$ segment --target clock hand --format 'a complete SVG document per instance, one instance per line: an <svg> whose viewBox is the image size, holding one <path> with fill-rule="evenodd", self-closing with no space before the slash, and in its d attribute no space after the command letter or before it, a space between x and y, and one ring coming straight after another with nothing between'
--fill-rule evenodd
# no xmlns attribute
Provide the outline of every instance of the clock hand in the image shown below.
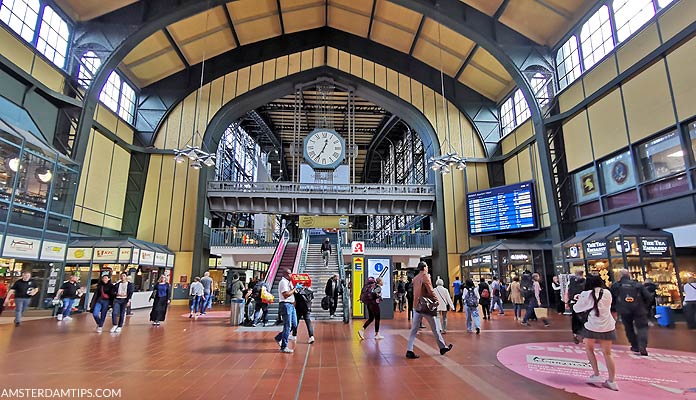
<svg viewBox="0 0 696 400"><path fill-rule="evenodd" d="M324 145L322 149L318 154L319 155L323 154L323 153L327 146L328 142L328 140L326 140Z"/></svg>

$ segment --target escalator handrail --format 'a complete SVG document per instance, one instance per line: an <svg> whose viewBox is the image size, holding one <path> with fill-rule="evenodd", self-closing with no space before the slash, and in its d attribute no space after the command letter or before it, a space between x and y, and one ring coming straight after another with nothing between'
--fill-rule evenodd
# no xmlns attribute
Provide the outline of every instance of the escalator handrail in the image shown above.
<svg viewBox="0 0 696 400"><path fill-rule="evenodd" d="M351 313L350 308L351 305L349 292L345 274L345 267L343 263L343 258L341 242L341 232L340 229L337 233L337 251L339 274L339 279L344 285L342 293L343 309L343 322L347 324L350 320Z"/></svg>
<svg viewBox="0 0 696 400"><path fill-rule="evenodd" d="M272 288L273 284L275 280L282 257L285 249L289 241L289 232L286 228L282 234L279 242L273 254L266 276L265 282Z"/></svg>
<svg viewBox="0 0 696 400"><path fill-rule="evenodd" d="M298 251L295 262L293 271L296 273L304 273L305 267L306 267L306 263L309 239L309 234L303 228L301 240L299 244Z"/></svg>

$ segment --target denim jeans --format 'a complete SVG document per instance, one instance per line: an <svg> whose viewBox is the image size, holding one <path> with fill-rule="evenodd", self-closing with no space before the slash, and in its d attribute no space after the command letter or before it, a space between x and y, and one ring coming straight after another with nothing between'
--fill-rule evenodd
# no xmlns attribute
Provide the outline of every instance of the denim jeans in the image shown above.
<svg viewBox="0 0 696 400"><path fill-rule="evenodd" d="M532 297L529 301L526 306L526 310L525 315L523 321L523 323L527 323L533 314L534 315L536 316L534 313L534 308L535 308L539 307L539 303L538 303L536 298ZM548 323L548 320L544 318L541 318L545 325L549 324Z"/></svg>
<svg viewBox="0 0 696 400"><path fill-rule="evenodd" d="M119 299L115 299L113 304L112 319L112 325L118 325L118 327L122 327L125 319L126 309L128 301L127 299Z"/></svg>
<svg viewBox="0 0 696 400"><path fill-rule="evenodd" d="M110 301L107 299L97 299L94 306L93 315L95 321L98 327L103 327L108 310Z"/></svg>
<svg viewBox="0 0 696 400"><path fill-rule="evenodd" d="M493 296L492 299L490 308L490 312L492 313L496 304L498 304L499 308L499 311L500 315L504 315L503 301L502 300L500 296Z"/></svg>
<svg viewBox="0 0 696 400"><path fill-rule="evenodd" d="M63 298L62 301L63 301L63 305L61 313L63 316L63 318L70 316L71 310L76 299L70 298Z"/></svg>
<svg viewBox="0 0 696 400"><path fill-rule="evenodd" d="M14 300L15 302L15 320L13 320L17 323L21 322L21 319L24 312L29 306L31 299L32 298L16 298L16 296Z"/></svg>
<svg viewBox="0 0 696 400"><path fill-rule="evenodd" d="M191 301L190 312L191 314L196 313L202 312L203 311L204 299L202 296L192 296Z"/></svg>
<svg viewBox="0 0 696 400"><path fill-rule="evenodd" d="M253 318L253 323L256 324L261 321L265 324L268 322L268 304L264 303L259 300L255 304L255 308Z"/></svg>
<svg viewBox="0 0 696 400"><path fill-rule="evenodd" d="M481 324L479 314L478 307L465 307L466 313L466 322L467 330L471 332L476 328L480 328ZM471 326L473 321L473 327Z"/></svg>
<svg viewBox="0 0 696 400"><path fill-rule="evenodd" d="M322 257L324 265L324 267L328 267L329 259L330 255L330 251L323 251L322 253Z"/></svg>
<svg viewBox="0 0 696 400"><path fill-rule="evenodd" d="M293 303L285 302L280 302L279 304L280 312L284 322L282 332L275 336L275 340L281 342L281 350L287 348L289 336L292 330L297 328L297 317Z"/></svg>
<svg viewBox="0 0 696 400"><path fill-rule="evenodd" d="M437 340L438 345L440 349L447 347L441 334L438 330L437 327L434 316L420 313L414 310L413 315L412 327L410 333L407 351L413 351L414 344L418 331L423 319L427 320L432 332Z"/></svg>
<svg viewBox="0 0 696 400"><path fill-rule="evenodd" d="M213 299L212 293L205 293L203 299L203 303L201 309L201 313L205 314L208 309L212 307L212 297Z"/></svg>
<svg viewBox="0 0 696 400"><path fill-rule="evenodd" d="M514 316L519 319L522 318L522 314L523 304L519 304L515 303L513 304Z"/></svg>

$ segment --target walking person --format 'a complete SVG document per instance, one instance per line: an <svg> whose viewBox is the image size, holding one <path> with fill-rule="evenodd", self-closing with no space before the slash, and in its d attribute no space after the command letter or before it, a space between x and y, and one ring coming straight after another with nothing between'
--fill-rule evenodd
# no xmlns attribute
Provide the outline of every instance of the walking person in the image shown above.
<svg viewBox="0 0 696 400"><path fill-rule="evenodd" d="M367 288L362 290L361 295L361 301L363 301L366 306L368 313L368 318L358 332L358 334L361 340L365 340L365 330L374 320L375 326L375 338L377 341L385 338L379 333L381 317L380 304L382 300L382 293L383 279L379 277L375 279L373 277L369 277L366 286Z"/></svg>
<svg viewBox="0 0 696 400"><path fill-rule="evenodd" d="M510 285L510 300L513 304L514 318L515 321L518 321L522 319L522 311L524 303L524 299L521 292L520 279L518 276L513 277L513 281Z"/></svg>
<svg viewBox="0 0 696 400"><path fill-rule="evenodd" d="M492 294L492 298L491 305L489 311L489 319L494 310L496 305L498 306L499 310L499 315L504 315L504 311L502 298L503 292L503 287L497 276L493 276L493 281L490 286Z"/></svg>
<svg viewBox="0 0 696 400"><path fill-rule="evenodd" d="M614 306L621 319L624 326L627 338L631 345L631 351L639 353L643 356L648 356L647 348L648 336L648 312L651 302L651 295L641 283L631 279L630 272L626 269L620 269L618 272L620 279L611 286L611 293L613 297Z"/></svg>
<svg viewBox="0 0 696 400"><path fill-rule="evenodd" d="M325 289L325 295L330 298L329 310L330 318L334 318L337 307L339 294L342 294L342 290L341 285L338 274L333 274L331 278L328 279Z"/></svg>
<svg viewBox="0 0 696 400"><path fill-rule="evenodd" d="M561 294L561 286L559 282L559 278L557 275L552 277L552 289L554 293L554 297L556 306L556 310L559 315L563 314L565 310L565 304L562 299Z"/></svg>
<svg viewBox="0 0 696 400"><path fill-rule="evenodd" d="M92 298L90 308L97 327L96 332L101 334L108 310L111 306L114 295L114 286L109 275L106 274L101 276L96 288L94 295Z"/></svg>
<svg viewBox="0 0 696 400"><path fill-rule="evenodd" d="M256 283L251 291L249 295L253 298L254 302L254 310L252 326L256 326L260 322L262 322L264 327L268 322L268 304L263 302L261 296L263 289L270 293L270 289L265 281L265 277L263 274L260 279Z"/></svg>
<svg viewBox="0 0 696 400"><path fill-rule="evenodd" d="M413 314L414 295L413 294L413 279L411 276L407 276L406 288L407 310L408 321L411 321Z"/></svg>
<svg viewBox="0 0 696 400"><path fill-rule="evenodd" d="M540 276L537 272L532 275L532 292L529 294L528 289L523 288L522 292L524 297L524 301L526 306L526 310L522 325L529 326L528 322L531 316L531 315L535 313L534 309L542 306L542 301L540 295L541 291L540 280ZM549 327L550 323L546 317L540 316L543 322L545 327Z"/></svg>
<svg viewBox="0 0 696 400"><path fill-rule="evenodd" d="M449 310L454 310L454 305L452 299L448 290L444 286L444 281L438 277L434 291L439 302L437 312L438 310L438 319L440 323L441 333L446 335L447 331L447 315Z"/></svg>
<svg viewBox="0 0 696 400"><path fill-rule="evenodd" d="M10 298L14 295L15 309L15 318L14 320L15 326L19 326L24 312L29 306L32 297L38 293L39 289L35 281L31 279L31 271L26 270L22 272L21 278L13 283L3 303L5 308L9 303Z"/></svg>
<svg viewBox="0 0 696 400"><path fill-rule="evenodd" d="M78 276L74 274L69 277L69 278L60 288L56 294L55 299L62 299L63 303L61 310L61 312L56 315L57 321L68 321L72 319L70 316L75 300L80 298L82 296L83 292L79 283L77 282Z"/></svg>
<svg viewBox="0 0 696 400"><path fill-rule="evenodd" d="M167 277L163 274L159 278L158 282L155 286L149 300L154 300L152 309L150 315L150 320L153 326L159 326L165 319L168 306L170 303L171 287L167 281Z"/></svg>
<svg viewBox="0 0 696 400"><path fill-rule="evenodd" d="M480 334L481 323L478 310L480 295L478 290L472 279L467 279L465 283L464 298L463 297L466 313L466 321L467 331L471 333L474 332L475 327L476 334Z"/></svg>
<svg viewBox="0 0 696 400"><path fill-rule="evenodd" d="M134 288L133 283L128 282L126 273L120 273L120 281L115 284L112 294L113 298L112 322L113 326L111 330L112 333L120 333L123 327L123 324L125 320L126 309L130 304Z"/></svg>
<svg viewBox="0 0 696 400"><path fill-rule="evenodd" d="M579 313L588 311L588 316L582 334L586 348L587 355L594 373L586 381L591 384L598 384L618 392L618 386L615 381L616 370L611 350L612 343L616 340L615 321L611 313L612 295L610 291L604 288L602 277L596 275L590 275L587 279L585 290L578 297L577 301L572 308ZM608 380L601 377L595 352L595 345L598 341L604 357L608 373Z"/></svg>
<svg viewBox="0 0 696 400"><path fill-rule="evenodd" d="M202 284L203 288L203 304L201 308L201 315L206 315L207 310L212 308L213 290L213 280L210 276L210 272L206 271L203 278L200 279L200 283Z"/></svg>
<svg viewBox="0 0 696 400"><path fill-rule="evenodd" d="M309 287L305 287L299 284L296 286L295 305L297 317L297 322L291 332L291 337L296 339L299 325L299 320L304 320L309 336L308 344L311 344L315 342L313 326L311 319L311 307L314 297L314 293Z"/></svg>
<svg viewBox="0 0 696 400"><path fill-rule="evenodd" d="M245 300L244 299L244 293L245 287L244 283L239 278L239 273L235 273L228 277L229 282L226 289L227 296L230 300L231 311L237 307L241 308L244 307ZM245 315L240 312L239 311L236 322L231 320L232 325L238 325L242 323Z"/></svg>
<svg viewBox="0 0 696 400"><path fill-rule="evenodd" d="M442 336L438 331L435 323L434 314L424 306L428 303L427 299L433 302L437 302L428 270L429 268L427 264L421 261L417 266L418 274L413 280L413 285L414 301L418 306L413 313L413 320L407 347L406 358L412 359L416 359L420 357L413 351L415 339L423 319L426 319L437 342L441 355L445 354L453 348L452 344L446 345Z"/></svg>
<svg viewBox="0 0 696 400"><path fill-rule="evenodd" d="M687 322L688 329L696 329L696 280L693 276L688 278L687 283L683 286L684 296L684 311Z"/></svg>
<svg viewBox="0 0 696 400"><path fill-rule="evenodd" d="M195 277L194 280L189 289L190 301L190 313L189 318L198 318L201 312L204 305L204 287L202 283L200 277Z"/></svg>
<svg viewBox="0 0 696 400"><path fill-rule="evenodd" d="M286 268L282 267L278 272L283 277L279 283L278 293L279 291L279 307L281 311L281 315L283 320L283 330L275 336L275 341L279 344L281 353L293 353L294 351L288 347L288 341L290 338L291 331L297 329L297 318L294 305L295 301L295 290L291 281L290 280L290 271Z"/></svg>
<svg viewBox="0 0 696 400"><path fill-rule="evenodd" d="M463 306L462 289L463 284L459 277L457 276L452 284L454 296L454 306L452 310L455 312L463 312L464 304ZM457 304L459 304L459 310L457 310Z"/></svg>
<svg viewBox="0 0 696 400"><path fill-rule="evenodd" d="M3 281L1 282L0 283L0 316L1 316L4 310L4 303L8 293L8 288L7 284Z"/></svg>
<svg viewBox="0 0 696 400"><path fill-rule="evenodd" d="M396 288L396 296L398 307L399 312L404 312L407 306L406 301L406 285L405 278L402 278L397 281Z"/></svg>
<svg viewBox="0 0 696 400"><path fill-rule="evenodd" d="M490 291L491 291L490 287L483 277L481 277L478 287L479 296L480 300L480 304L483 311L483 320L490 320L490 309L491 303L490 299L491 295Z"/></svg>
<svg viewBox="0 0 696 400"><path fill-rule="evenodd" d="M325 268L328 268L329 264L329 257L330 259L332 249L331 248L330 239L327 237L323 243L321 245L321 249L323 262Z"/></svg>
<svg viewBox="0 0 696 400"><path fill-rule="evenodd" d="M575 344L579 344L582 340L582 332L585 320L586 320L586 313L579 313L574 310L574 305L578 300L579 296L584 290L586 284L586 280L584 276L584 269L578 268L573 276L570 277L568 285L567 294L568 298L567 302L571 311L571 326L573 337Z"/></svg>

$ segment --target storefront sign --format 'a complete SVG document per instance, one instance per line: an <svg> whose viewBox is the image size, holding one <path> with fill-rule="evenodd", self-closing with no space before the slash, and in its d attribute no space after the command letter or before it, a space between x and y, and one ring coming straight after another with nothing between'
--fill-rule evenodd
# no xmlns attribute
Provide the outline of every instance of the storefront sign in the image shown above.
<svg viewBox="0 0 696 400"><path fill-rule="evenodd" d="M585 250L586 258L592 258L590 257L599 258L603 258L607 257L607 242L603 240L594 240L589 242L585 243Z"/></svg>
<svg viewBox="0 0 696 400"><path fill-rule="evenodd" d="M364 257L353 257L352 266L352 277L351 281L352 305L353 317L364 317L363 305L360 301L360 295L363 283L364 263Z"/></svg>
<svg viewBox="0 0 696 400"><path fill-rule="evenodd" d="M44 241L42 245L41 256L41 260L54 261L63 261L65 257L67 247L65 243L61 243L48 241Z"/></svg>
<svg viewBox="0 0 696 400"><path fill-rule="evenodd" d="M173 267L174 265L174 255L170 254L168 255L167 256L166 266L168 267Z"/></svg>
<svg viewBox="0 0 696 400"><path fill-rule="evenodd" d="M471 259L471 263L474 264L490 264L491 262L491 255L489 254L490 255L485 255L480 257L476 257Z"/></svg>
<svg viewBox="0 0 696 400"><path fill-rule="evenodd" d="M3 257L10 257L28 259L38 259L40 247L39 244L39 240L12 236L6 236L3 251Z"/></svg>
<svg viewBox="0 0 696 400"><path fill-rule="evenodd" d="M134 264L138 264L140 260L140 249L138 248L133 248L132 255L132 263Z"/></svg>
<svg viewBox="0 0 696 400"><path fill-rule="evenodd" d="M167 254L165 253L155 253L154 261L154 265L159 266L166 266L167 256Z"/></svg>
<svg viewBox="0 0 696 400"><path fill-rule="evenodd" d="M93 248L68 248L67 261L76 262L83 262L88 263L91 261Z"/></svg>
<svg viewBox="0 0 696 400"><path fill-rule="evenodd" d="M641 247L644 255L655 256L670 256L670 246L669 241L665 239L651 238L643 238L641 241Z"/></svg>
<svg viewBox="0 0 696 400"><path fill-rule="evenodd" d="M153 265L154 261L155 252L146 250L140 250L140 260L139 264L144 265Z"/></svg>
<svg viewBox="0 0 696 400"><path fill-rule="evenodd" d="M385 298L391 298L392 289L391 291L392 280L391 261L389 258L371 258L367 260L367 277L382 278L384 283L382 287L382 297Z"/></svg>
<svg viewBox="0 0 696 400"><path fill-rule="evenodd" d="M510 260L513 261L526 261L529 259L529 255L526 253L511 253L510 256Z"/></svg>
<svg viewBox="0 0 696 400"><path fill-rule="evenodd" d="M131 248L122 248L119 251L118 263L130 263L132 250Z"/></svg>
<svg viewBox="0 0 696 400"><path fill-rule="evenodd" d="M574 246L569 246L567 249L567 253L566 257L570 259L573 259L580 258L580 246L576 245L572 245Z"/></svg>
<svg viewBox="0 0 696 400"><path fill-rule="evenodd" d="M94 248L94 256L93 260L96 262L113 262L117 261L119 252L119 248Z"/></svg>
<svg viewBox="0 0 696 400"><path fill-rule="evenodd" d="M354 241L352 242L351 243L351 250L353 255L361 255L365 254L365 246L364 242L360 241Z"/></svg>

